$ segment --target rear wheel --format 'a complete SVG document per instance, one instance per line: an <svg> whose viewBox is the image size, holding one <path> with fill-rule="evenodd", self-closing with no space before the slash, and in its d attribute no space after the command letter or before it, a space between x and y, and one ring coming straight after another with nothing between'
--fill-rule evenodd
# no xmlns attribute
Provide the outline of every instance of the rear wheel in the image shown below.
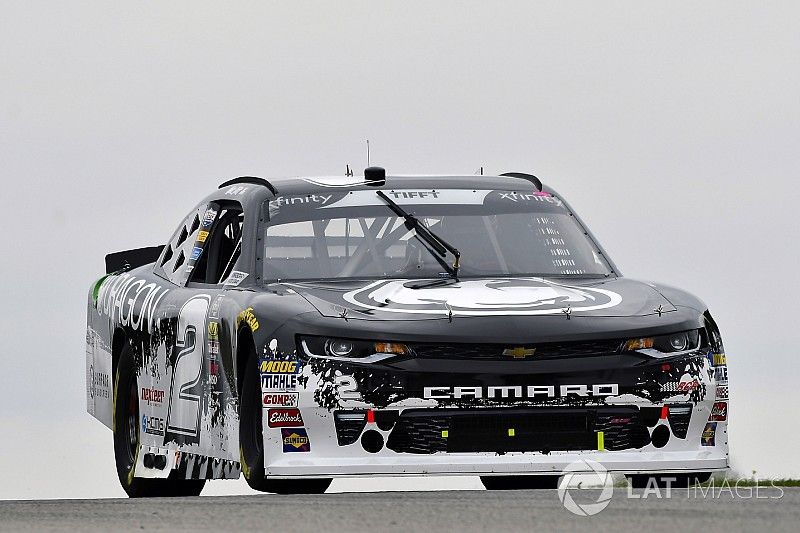
<svg viewBox="0 0 800 533"><path fill-rule="evenodd" d="M120 355L115 379L113 413L114 423L114 446L116 465L120 483L129 497L151 497L196 496L200 494L206 480L147 479L134 477L134 471L138 456L140 444L139 435L140 425L138 383L130 346L126 344Z"/></svg>
<svg viewBox="0 0 800 533"><path fill-rule="evenodd" d="M560 476L542 475L527 475L525 476L481 476L481 482L487 490L517 490L540 489L557 489Z"/></svg>
<svg viewBox="0 0 800 533"><path fill-rule="evenodd" d="M641 474L631 475L627 476L633 488L651 488L655 487L662 488L687 488L694 485L703 483L709 480L711 476L711 472L695 472L686 474L661 474L657 475Z"/></svg>
<svg viewBox="0 0 800 533"><path fill-rule="evenodd" d="M282 494L319 494L324 493L331 483L333 479L308 479L298 480L270 479L266 477L264 465L263 430L262 403L260 378L258 370L258 363L254 347L251 345L244 372L240 401L240 447L241 469L246 481L251 488L258 491Z"/></svg>

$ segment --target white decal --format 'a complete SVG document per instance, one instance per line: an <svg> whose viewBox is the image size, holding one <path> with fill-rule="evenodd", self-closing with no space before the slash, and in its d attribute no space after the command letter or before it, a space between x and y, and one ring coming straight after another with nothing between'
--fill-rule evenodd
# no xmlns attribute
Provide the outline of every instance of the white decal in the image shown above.
<svg viewBox="0 0 800 533"><path fill-rule="evenodd" d="M361 400L362 396L358 389L357 381L352 376L346 375L334 377L334 382L338 395L341 400Z"/></svg>
<svg viewBox="0 0 800 533"><path fill-rule="evenodd" d="M239 285L248 275L248 273L237 271L232 271L228 277L223 284L225 286L230 286L235 287Z"/></svg>
<svg viewBox="0 0 800 533"><path fill-rule="evenodd" d="M525 387L519 386L459 387L437 386L423 388L423 399L430 399L495 398L523 398L523 390L528 398L535 398L540 395L549 398L574 396L589 397L602 397L619 395L619 384L596 384L594 385L563 385L559 387L542 385Z"/></svg>
<svg viewBox="0 0 800 533"><path fill-rule="evenodd" d="M621 304L622 298L618 293L603 289L564 285L539 278L509 278L492 280L467 280L447 285L413 289L404 286L409 280L382 280L374 282L362 288L345 293L343 297L346 301L357 306L386 312L420 314L466 316L497 315L536 315L561 314L568 306L572 314L609 308Z"/></svg>
<svg viewBox="0 0 800 533"><path fill-rule="evenodd" d="M405 205L411 204L416 205L483 205L485 197L493 191L487 190L445 189L441 190L409 190L397 189L397 190L384 191L396 204ZM321 206L325 208L353 207L368 206L377 206L386 205L384 201L372 191L353 191L341 199L330 204Z"/></svg>
<svg viewBox="0 0 800 533"><path fill-rule="evenodd" d="M129 326L134 330L150 332L154 326L155 313L160 301L169 290L158 285L125 273L118 276L111 276L104 281L99 289L97 301L97 310L123 326Z"/></svg>
<svg viewBox="0 0 800 533"><path fill-rule="evenodd" d="M177 355L172 366L172 376L167 417L167 429L165 435L165 443L171 440L188 443L199 443L201 410L203 350L205 345L206 317L210 304L210 295L198 295L189 299L182 307L179 314L176 344Z"/></svg>

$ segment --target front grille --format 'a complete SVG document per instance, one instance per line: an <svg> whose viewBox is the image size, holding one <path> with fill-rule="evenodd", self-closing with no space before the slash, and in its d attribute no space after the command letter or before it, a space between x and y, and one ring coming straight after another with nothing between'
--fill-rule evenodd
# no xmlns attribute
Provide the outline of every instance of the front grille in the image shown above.
<svg viewBox="0 0 800 533"><path fill-rule="evenodd" d="M423 454L439 452L459 453L472 452L537 452L595 450L598 445L598 431L604 431L604 447L609 450L639 448L649 443L649 433L641 422L637 407L599 407L595 408L531 408L509 409L421 409L404 411L399 417L387 441L387 447L396 452Z"/></svg>
<svg viewBox="0 0 800 533"><path fill-rule="evenodd" d="M585 357L618 353L621 345L621 340L603 340L599 341L568 342L562 343L548 343L514 346L499 344L438 344L420 343L411 345L417 357L425 359L460 359L483 360L503 360L524 359L529 360L552 359L571 357ZM533 355L520 352L515 355L514 348L534 349Z"/></svg>

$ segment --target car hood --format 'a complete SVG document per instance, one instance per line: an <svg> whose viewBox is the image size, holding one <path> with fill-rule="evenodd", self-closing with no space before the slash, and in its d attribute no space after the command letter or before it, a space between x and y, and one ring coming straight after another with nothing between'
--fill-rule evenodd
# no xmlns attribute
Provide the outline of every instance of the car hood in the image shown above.
<svg viewBox="0 0 800 533"><path fill-rule="evenodd" d="M420 281L403 279L283 283L287 288L301 295L324 317L343 317L356 320L449 320L455 317L481 317L566 315L570 317L633 317L674 312L676 308L651 285L626 278L595 280L570 280L529 277L531 278L502 278L470 279L419 288L413 288Z"/></svg>

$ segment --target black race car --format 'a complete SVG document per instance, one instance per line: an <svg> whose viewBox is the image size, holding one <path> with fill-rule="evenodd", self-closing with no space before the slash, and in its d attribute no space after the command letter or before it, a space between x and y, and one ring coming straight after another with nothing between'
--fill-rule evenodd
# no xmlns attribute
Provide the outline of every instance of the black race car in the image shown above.
<svg viewBox="0 0 800 533"><path fill-rule="evenodd" d="M705 304L680 289L625 279L566 201L532 175L515 173L493 176L386 176L382 168L368 168L365 175L274 180L244 177L228 181L188 213L165 245L107 255L107 274L92 285L89 296L86 364L88 412L113 430L118 477L129 496L198 495L207 479L244 477L253 489L283 493L322 493L334 477L436 474L479 475L487 488L550 487L566 466L586 458L628 475L703 477L728 466L726 361L718 329Z"/></svg>

